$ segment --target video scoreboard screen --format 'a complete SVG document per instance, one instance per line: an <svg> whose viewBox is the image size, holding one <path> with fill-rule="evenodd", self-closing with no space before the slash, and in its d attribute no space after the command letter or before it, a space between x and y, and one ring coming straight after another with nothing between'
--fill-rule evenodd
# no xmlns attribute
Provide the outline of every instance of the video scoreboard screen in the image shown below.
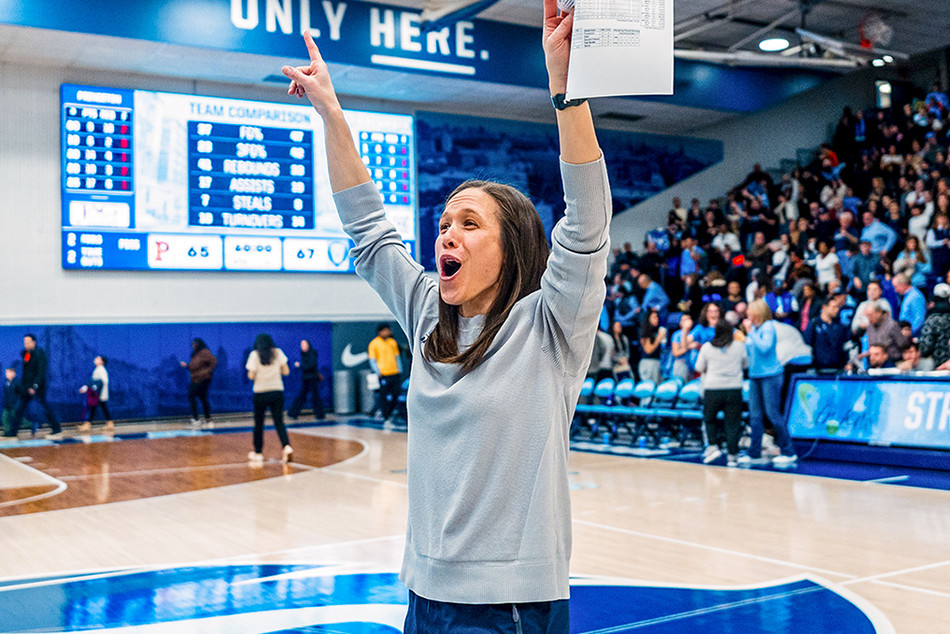
<svg viewBox="0 0 950 634"><path fill-rule="evenodd" d="M155 269L347 272L353 269L348 253L352 244L344 233L332 199L325 154L322 121L312 107L189 95L81 86L64 84L61 88L62 118L62 201L63 267L69 269ZM345 114L362 158L383 198L385 211L402 236L409 251L416 256L417 226L413 123L412 116L347 110Z"/></svg>

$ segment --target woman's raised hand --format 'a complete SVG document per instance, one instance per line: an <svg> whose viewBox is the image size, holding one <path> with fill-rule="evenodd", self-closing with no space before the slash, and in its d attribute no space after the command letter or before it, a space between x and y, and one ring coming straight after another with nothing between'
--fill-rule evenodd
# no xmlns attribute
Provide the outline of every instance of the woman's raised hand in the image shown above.
<svg viewBox="0 0 950 634"><path fill-rule="evenodd" d="M320 115L324 118L331 111L339 109L340 105L331 81L328 69L309 31L305 31L303 35L310 59L310 65L293 67L288 65L282 67L283 74L291 80L288 91L288 95L306 96Z"/></svg>
<svg viewBox="0 0 950 634"><path fill-rule="evenodd" d="M543 46L549 79L550 94L566 93L568 65L571 47L571 37L573 25L574 10L562 14L557 7L557 0L544 0Z"/></svg>

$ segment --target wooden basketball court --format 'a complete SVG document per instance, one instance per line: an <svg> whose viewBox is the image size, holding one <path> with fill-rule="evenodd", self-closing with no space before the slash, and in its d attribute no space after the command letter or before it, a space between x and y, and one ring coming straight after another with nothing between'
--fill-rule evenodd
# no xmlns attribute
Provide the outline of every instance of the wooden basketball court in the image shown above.
<svg viewBox="0 0 950 634"><path fill-rule="evenodd" d="M251 437L249 431L0 449L0 597L17 583L60 575L84 575L106 571L214 564L315 564L354 571L399 571L407 510L405 433L338 425L290 430L296 462L280 464L275 434L267 430L264 468L250 467L245 460ZM574 530L572 575L659 588L745 588L805 577L816 580L858 606L881 632L950 632L950 541L950 492L677 462L571 452ZM811 631L783 621L774 599L760 605L761 631ZM681 629L649 629L643 624L608 631L691 631L684 616ZM0 612L0 631L19 631ZM308 631L385 631L346 628ZM730 632L751 631L738 621ZM32 610L57 609L37 604ZM212 631L199 629L154 631Z"/></svg>

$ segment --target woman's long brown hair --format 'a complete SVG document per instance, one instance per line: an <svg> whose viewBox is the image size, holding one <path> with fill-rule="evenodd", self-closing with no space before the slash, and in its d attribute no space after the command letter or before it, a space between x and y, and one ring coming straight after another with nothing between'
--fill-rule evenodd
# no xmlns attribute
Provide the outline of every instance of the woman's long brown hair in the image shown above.
<svg viewBox="0 0 950 634"><path fill-rule="evenodd" d="M514 187L494 182L471 180L460 184L446 199L446 205L459 193L470 188L477 188L489 195L497 203L500 226L503 258L498 283L498 293L486 315L482 332L468 349L460 353L458 349L459 323L459 307L447 303L439 298L439 321L425 343L424 356L429 361L460 365L465 373L470 372L481 362L516 302L540 288L541 277L545 270L550 252L539 215L530 200Z"/></svg>

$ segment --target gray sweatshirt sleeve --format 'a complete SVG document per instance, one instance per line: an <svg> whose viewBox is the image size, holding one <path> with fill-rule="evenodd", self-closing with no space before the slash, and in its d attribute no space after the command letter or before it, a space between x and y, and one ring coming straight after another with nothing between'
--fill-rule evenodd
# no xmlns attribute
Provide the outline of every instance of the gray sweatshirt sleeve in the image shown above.
<svg viewBox="0 0 950 634"><path fill-rule="evenodd" d="M334 193L334 200L345 231L355 243L349 254L354 258L357 274L369 283L381 298L411 341L415 340L420 319L427 309L437 311L438 291L436 283L426 275L421 265L413 260L392 223L386 219L380 194L373 182L368 182Z"/></svg>
<svg viewBox="0 0 950 634"><path fill-rule="evenodd" d="M541 300L539 308L551 334L555 360L561 363L565 372L572 375L587 369L592 352L593 342L606 294L605 280L609 250L609 224L612 211L610 190L604 160L602 156L598 161L577 165L560 162L566 205L565 216L557 224L552 233L552 251L541 281Z"/></svg>

